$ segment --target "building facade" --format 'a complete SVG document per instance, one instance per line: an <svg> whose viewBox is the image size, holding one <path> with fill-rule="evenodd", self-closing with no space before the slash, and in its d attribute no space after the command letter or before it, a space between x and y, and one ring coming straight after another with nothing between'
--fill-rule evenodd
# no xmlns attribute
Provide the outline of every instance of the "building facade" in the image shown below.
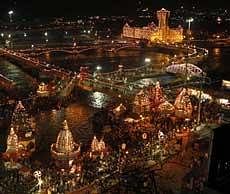
<svg viewBox="0 0 230 194"><path fill-rule="evenodd" d="M170 43L177 42L181 42L183 39L183 29L180 25L178 28L169 28L168 21L170 15L170 11L167 10L163 8L157 12L158 26L153 25L142 27L132 27L127 23L124 25L123 30L122 36L125 37L130 38L141 39L145 39L150 41L153 42L161 41L162 42L172 42Z"/></svg>

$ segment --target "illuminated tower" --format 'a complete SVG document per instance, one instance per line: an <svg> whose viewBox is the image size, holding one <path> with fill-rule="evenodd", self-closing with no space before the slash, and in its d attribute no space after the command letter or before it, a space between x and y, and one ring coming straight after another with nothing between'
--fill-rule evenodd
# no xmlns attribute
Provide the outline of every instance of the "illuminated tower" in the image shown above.
<svg viewBox="0 0 230 194"><path fill-rule="evenodd" d="M167 10L163 8L161 10L157 11L158 24L159 30L159 35L160 35L159 39L163 41L167 40L169 27L168 26L168 20L170 15L170 11Z"/></svg>
<svg viewBox="0 0 230 194"><path fill-rule="evenodd" d="M158 22L158 27L161 29L167 28L168 26L168 20L170 15L170 11L167 10L163 8L161 10L157 11L157 16L158 20L159 24Z"/></svg>

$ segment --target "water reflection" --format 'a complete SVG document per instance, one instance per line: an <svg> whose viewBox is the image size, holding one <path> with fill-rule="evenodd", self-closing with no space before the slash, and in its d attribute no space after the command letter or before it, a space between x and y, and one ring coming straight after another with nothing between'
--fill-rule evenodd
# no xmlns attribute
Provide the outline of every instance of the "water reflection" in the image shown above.
<svg viewBox="0 0 230 194"><path fill-rule="evenodd" d="M38 130L38 140L39 150L49 153L50 145L54 142L55 142L59 131L60 131L62 126L62 122L66 119L68 122L69 127L73 133L74 138L79 141L83 143L88 141L89 138L93 135L91 129L89 120L96 110L96 109L93 108L85 104L78 103L74 103L65 108L63 108L59 110L55 110L44 112L39 114L35 117L37 132Z"/></svg>
<svg viewBox="0 0 230 194"><path fill-rule="evenodd" d="M37 86L32 84L35 84L35 80L30 76L21 70L20 68L13 64L7 61L3 60L1 61L0 62L0 74L1 74L7 77L8 79L13 80L16 85L17 89L18 87L22 93L25 93L29 91L35 87Z"/></svg>
<svg viewBox="0 0 230 194"><path fill-rule="evenodd" d="M214 48L213 51L213 55L216 56L220 56L221 53L220 48Z"/></svg>
<svg viewBox="0 0 230 194"><path fill-rule="evenodd" d="M78 55L72 55L62 52L55 53L51 53L49 57L45 55L40 56L40 59L45 60L49 63L53 64L69 69L73 71L78 71L81 65L82 66L87 66L91 69L90 70L94 71L96 67L99 63L102 68L102 72L106 72L113 71L118 69L118 65L121 64L126 68L132 68L142 66L145 62L144 63L146 57L150 59L155 68L159 68L161 63L166 61L167 57L170 55L154 52L146 52L135 50L128 51L122 50L117 53L109 52L98 53L100 52L88 53L82 53Z"/></svg>

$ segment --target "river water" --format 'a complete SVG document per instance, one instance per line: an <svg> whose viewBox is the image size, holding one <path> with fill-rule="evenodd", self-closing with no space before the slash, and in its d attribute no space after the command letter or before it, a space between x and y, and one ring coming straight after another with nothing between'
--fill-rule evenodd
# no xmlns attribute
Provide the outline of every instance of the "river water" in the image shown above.
<svg viewBox="0 0 230 194"><path fill-rule="evenodd" d="M57 135L61 128L64 118L68 121L69 126L73 133L75 140L83 143L89 141L93 136L93 132L90 125L89 119L95 112L104 107L111 101L110 97L99 92L84 92L78 91L79 95L76 101L65 108L61 108L60 110L53 110L40 113L35 116L36 126L39 135L37 140L39 146L40 154L48 153L50 145L56 141ZM57 53L45 55L40 57L47 60L51 64L53 63L57 65L77 72L81 66L89 66L91 71L95 71L97 66L100 65L103 72L109 72L117 69L121 63L126 68L133 68L144 64L144 59L148 57L151 59L151 63L157 67L155 68L161 68L160 64L169 55L154 52L132 51L125 51L123 50L116 54L112 53L85 53L78 56L67 55L63 53ZM230 72L230 67L228 63L228 59L230 52L230 48L214 48L209 51L209 56L205 63L205 65L209 73L212 77L223 79L227 79ZM21 70L14 64L4 61L0 61L0 73L15 81L18 87L26 91L30 90L30 77ZM162 79L172 79L169 77L165 77Z"/></svg>

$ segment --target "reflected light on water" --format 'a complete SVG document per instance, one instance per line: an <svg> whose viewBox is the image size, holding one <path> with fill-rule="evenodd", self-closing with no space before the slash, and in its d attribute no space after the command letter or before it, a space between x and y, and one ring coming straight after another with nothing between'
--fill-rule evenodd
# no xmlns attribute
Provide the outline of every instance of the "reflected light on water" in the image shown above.
<svg viewBox="0 0 230 194"><path fill-rule="evenodd" d="M49 53L45 53L45 59L48 61L52 60L51 59L50 53L48 52Z"/></svg>
<svg viewBox="0 0 230 194"><path fill-rule="evenodd" d="M214 48L213 51L213 55L218 56L220 56L220 52L221 54L220 49L221 48Z"/></svg>
<svg viewBox="0 0 230 194"><path fill-rule="evenodd" d="M109 98L106 94L99 92L94 92L89 96L90 100L90 105L94 107L95 108L102 108L106 106L108 102Z"/></svg>

